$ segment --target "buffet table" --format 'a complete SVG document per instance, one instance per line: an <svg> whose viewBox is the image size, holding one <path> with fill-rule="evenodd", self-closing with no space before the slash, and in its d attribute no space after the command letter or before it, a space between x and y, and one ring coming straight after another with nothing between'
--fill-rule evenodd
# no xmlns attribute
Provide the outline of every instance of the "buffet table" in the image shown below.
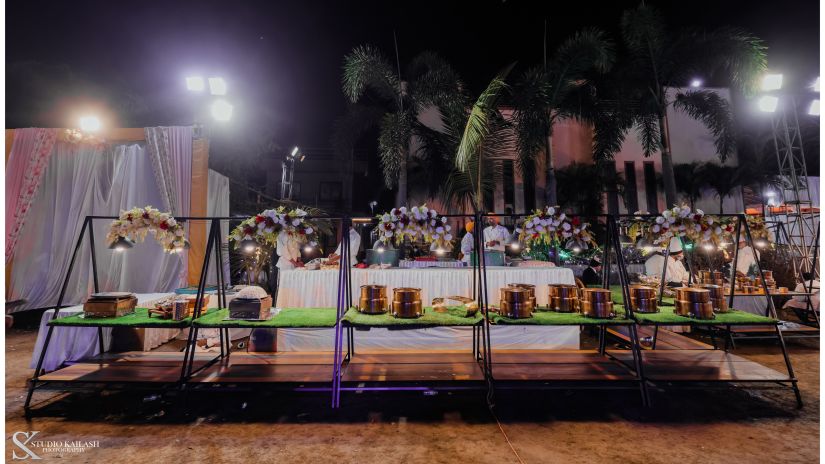
<svg viewBox="0 0 825 464"><path fill-rule="evenodd" d="M388 285L388 296L395 287L414 287L422 289L422 301L427 305L436 297L459 296L472 296L474 271L470 268L456 269L404 269L393 268L389 269L352 269L352 299L358 298L360 285L373 284ZM463 349L472 344L472 330L468 327L434 327L410 332L401 337L387 329L377 328L358 334L358 346L364 349L395 350L440 350ZM279 288L275 306L279 308L290 307L336 307L338 270L289 270L279 272ZM492 342L498 349L579 349L579 327L536 327L520 326L495 326L491 331ZM565 268L531 268L487 267L488 298L490 303L497 303L499 289L511 283L526 283L536 285L537 304L547 305L548 284L575 284L573 272ZM327 351L334 344L334 329L278 329L278 351Z"/></svg>

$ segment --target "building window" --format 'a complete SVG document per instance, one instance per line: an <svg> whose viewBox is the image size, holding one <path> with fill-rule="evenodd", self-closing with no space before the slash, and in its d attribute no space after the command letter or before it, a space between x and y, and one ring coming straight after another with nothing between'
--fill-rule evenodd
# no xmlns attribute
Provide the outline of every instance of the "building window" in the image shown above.
<svg viewBox="0 0 825 464"><path fill-rule="evenodd" d="M624 164L625 188L625 196L624 200L628 213L632 213L639 210L638 205L637 178L636 180L635 162L631 161L626 161Z"/></svg>
<svg viewBox="0 0 825 464"><path fill-rule="evenodd" d="M644 176L645 190L647 205L647 212L651 214L658 214L658 193L654 163L651 161L644 161Z"/></svg>

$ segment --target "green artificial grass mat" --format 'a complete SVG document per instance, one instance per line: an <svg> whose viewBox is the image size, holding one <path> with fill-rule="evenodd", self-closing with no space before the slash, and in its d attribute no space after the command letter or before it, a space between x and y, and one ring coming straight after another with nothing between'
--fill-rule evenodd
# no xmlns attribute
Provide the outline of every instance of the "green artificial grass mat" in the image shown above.
<svg viewBox="0 0 825 464"><path fill-rule="evenodd" d="M191 322L191 317L178 321L170 319L161 319L155 316L150 318L148 312L148 308L136 308L134 313L114 318L87 318L80 314L59 318L49 322L49 325L54 326L91 327L123 327L146 328L179 328L188 327Z"/></svg>
<svg viewBox="0 0 825 464"><path fill-rule="evenodd" d="M725 313L717 313L715 318L710 320L701 320L674 314L673 309L669 308L662 308L659 313L641 314L643 313L634 313L634 318L641 324L661 324L684 325L772 325L777 323L777 320L772 318L753 314L746 312L735 310Z"/></svg>
<svg viewBox="0 0 825 464"><path fill-rule="evenodd" d="M480 311L476 313L473 317L465 317L467 309L463 306L452 306L447 308L449 312L443 313L436 312L430 307L424 307L424 315L418 318L397 318L387 313L377 315L363 314L354 308L350 308L344 316L343 320L354 326L377 327L399 327L408 326L412 327L416 326L427 327L450 326L471 326L477 324L483 320Z"/></svg>
<svg viewBox="0 0 825 464"><path fill-rule="evenodd" d="M194 324L201 328L330 328L336 325L336 308L284 308L278 314L267 320L263 321L226 320L229 315L229 309L221 309L196 319Z"/></svg>
<svg viewBox="0 0 825 464"><path fill-rule="evenodd" d="M521 318L517 319L505 317L493 312L489 313L490 322L494 324L509 325L538 325L559 326L582 325L623 324L631 324L635 322L634 320L625 318L624 308L614 304L614 310L618 315L612 319L604 319L590 318L578 313L565 313L550 311L536 311L531 318Z"/></svg>

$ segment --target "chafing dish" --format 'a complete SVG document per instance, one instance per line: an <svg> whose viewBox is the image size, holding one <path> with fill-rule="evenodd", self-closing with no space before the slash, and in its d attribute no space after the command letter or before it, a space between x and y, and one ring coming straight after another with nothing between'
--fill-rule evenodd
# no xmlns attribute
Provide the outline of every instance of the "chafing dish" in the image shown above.
<svg viewBox="0 0 825 464"><path fill-rule="evenodd" d="M517 287L503 287L500 291L500 305L499 313L503 316L511 318L527 318L532 317L532 313L535 308L534 304L535 298L531 298L529 289Z"/></svg>
<svg viewBox="0 0 825 464"><path fill-rule="evenodd" d="M597 288L586 288L582 290L582 299L580 302L581 313L586 317L599 318L610 318L614 317L612 297L610 290Z"/></svg>
<svg viewBox="0 0 825 464"><path fill-rule="evenodd" d="M725 295L724 287L716 285L704 284L694 284L694 288L700 288L708 290L710 294L710 301L715 312L724 313L730 311L727 303L727 299Z"/></svg>
<svg viewBox="0 0 825 464"><path fill-rule="evenodd" d="M699 319L714 319L713 306L710 300L710 291L704 288L686 287L676 288L677 295L674 312L679 315Z"/></svg>
<svg viewBox="0 0 825 464"><path fill-rule="evenodd" d="M549 306L551 310L559 312L574 312L579 311L580 306L580 292L578 287L574 285L555 284L549 286Z"/></svg>
<svg viewBox="0 0 825 464"><path fill-rule="evenodd" d="M421 297L421 289L415 288L400 287L394 289L393 294L392 310L391 313L394 317L403 318L416 318L422 316L424 313Z"/></svg>
<svg viewBox="0 0 825 464"><path fill-rule="evenodd" d="M632 285L630 289L631 306L634 311L641 313L653 313L658 312L657 291L651 287L640 285Z"/></svg>
<svg viewBox="0 0 825 464"><path fill-rule="evenodd" d="M381 314L387 312L388 306L387 291L387 287L383 285L362 285L359 300L358 311L367 314Z"/></svg>
<svg viewBox="0 0 825 464"><path fill-rule="evenodd" d="M532 284L518 283L512 283L507 285L508 287L521 288L528 290L530 299L534 308L536 308L536 303L535 290L536 286Z"/></svg>

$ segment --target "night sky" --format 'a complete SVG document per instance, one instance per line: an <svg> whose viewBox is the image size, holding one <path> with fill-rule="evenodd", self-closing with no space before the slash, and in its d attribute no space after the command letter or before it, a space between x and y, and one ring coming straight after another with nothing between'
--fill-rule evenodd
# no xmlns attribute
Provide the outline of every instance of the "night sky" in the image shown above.
<svg viewBox="0 0 825 464"><path fill-rule="evenodd" d="M501 68L514 60L523 68L541 62L544 19L548 20L550 50L563 38L584 26L598 26L615 34L621 11L638 3L634 1L599 2L579 0L560 7L558 2L515 1L437 2L317 2L306 0L298 2L266 1L185 2L181 1L80 1L62 2L16 1L7 3L6 127L74 125L77 111L91 109L107 114L107 125L128 126L191 124L194 104L184 87L183 77L190 74L219 75L227 79L236 116L220 135L241 138L265 132L284 146L328 147L331 125L346 105L340 89L340 72L343 56L357 44L372 43L393 55L393 30L397 33L402 64L422 50L438 51L455 66L473 91L477 91ZM819 74L819 4L815 1L694 1L650 3L659 5L674 28L687 25L711 28L722 25L742 26L763 38L769 46L769 65L786 73L786 79L806 84Z"/></svg>

